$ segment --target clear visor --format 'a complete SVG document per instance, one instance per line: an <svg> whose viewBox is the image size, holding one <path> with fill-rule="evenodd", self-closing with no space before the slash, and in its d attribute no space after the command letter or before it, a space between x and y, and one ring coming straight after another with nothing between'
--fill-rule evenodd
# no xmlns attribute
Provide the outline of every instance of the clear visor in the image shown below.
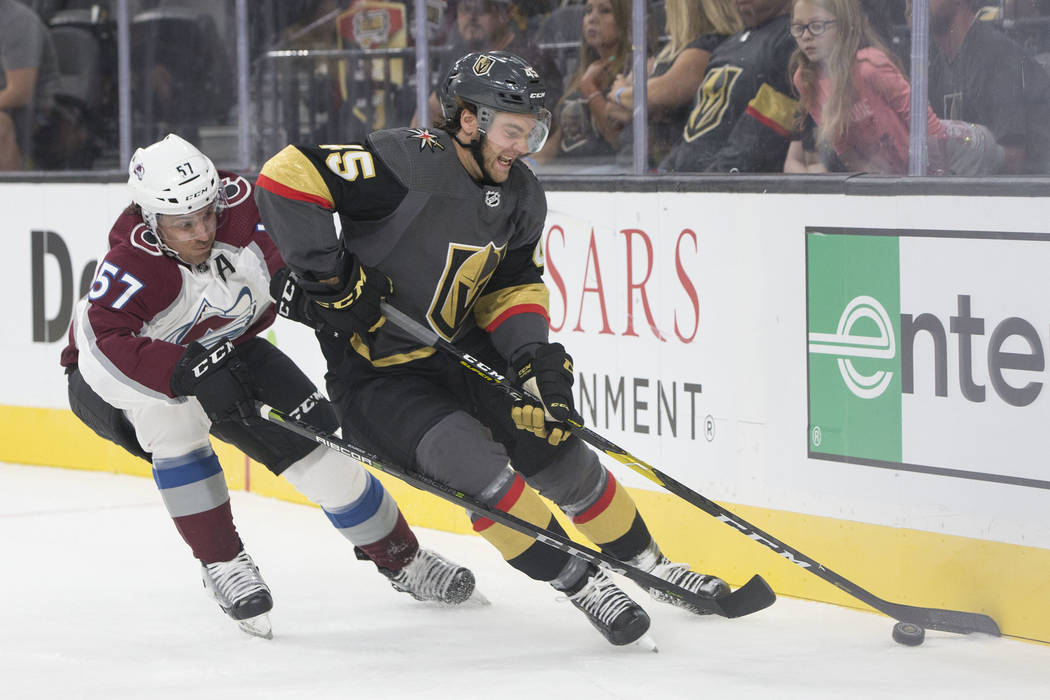
<svg viewBox="0 0 1050 700"><path fill-rule="evenodd" d="M522 114L507 112L495 112L481 107L479 111L479 126L489 139L500 145L510 145L516 143L528 153L535 153L543 147L549 135L552 114L546 108L535 114Z"/></svg>
<svg viewBox="0 0 1050 700"><path fill-rule="evenodd" d="M173 215L165 214L157 214L157 225L159 232L166 241L175 243L191 241L206 236L214 235L218 227L221 208L217 198L203 207L190 213Z"/></svg>

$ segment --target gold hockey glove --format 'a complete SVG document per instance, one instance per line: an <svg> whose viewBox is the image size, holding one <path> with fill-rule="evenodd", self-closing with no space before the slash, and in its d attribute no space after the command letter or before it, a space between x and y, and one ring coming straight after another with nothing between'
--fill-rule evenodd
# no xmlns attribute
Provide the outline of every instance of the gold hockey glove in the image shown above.
<svg viewBox="0 0 1050 700"><path fill-rule="evenodd" d="M552 343L538 347L532 357L519 358L514 364L518 386L535 400L520 402L512 407L511 416L518 429L528 430L538 437L546 439L550 445L557 445L567 440L571 432L571 424L582 425L582 418L575 410L572 394L572 386L574 381L572 359L560 343Z"/></svg>

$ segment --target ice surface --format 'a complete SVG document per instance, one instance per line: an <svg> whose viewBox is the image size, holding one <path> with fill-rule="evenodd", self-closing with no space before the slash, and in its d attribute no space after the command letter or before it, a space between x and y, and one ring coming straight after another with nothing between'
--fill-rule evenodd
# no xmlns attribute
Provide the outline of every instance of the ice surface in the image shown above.
<svg viewBox="0 0 1050 700"><path fill-rule="evenodd" d="M622 584L650 612L659 653L609 646L574 608L548 587L514 572L482 539L426 530L417 533L424 544L473 569L491 605L451 609L422 603L392 589L369 563L356 561L349 546L318 510L239 492L231 496L240 534L274 593L273 641L248 637L204 595L195 561L174 530L151 480L131 476L0 464L0 697L8 699L221 698L225 700L277 698L453 698L457 699L570 698L574 700L676 698L1050 698L1050 647L1006 639L928 632L923 646L908 649L892 642L890 618L782 597L769 609L741 619L700 618L648 599L628 580Z"/></svg>

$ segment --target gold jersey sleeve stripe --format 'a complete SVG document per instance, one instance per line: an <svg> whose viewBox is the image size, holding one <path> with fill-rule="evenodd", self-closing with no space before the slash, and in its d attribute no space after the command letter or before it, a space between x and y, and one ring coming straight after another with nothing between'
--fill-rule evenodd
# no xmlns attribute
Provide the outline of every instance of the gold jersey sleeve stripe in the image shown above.
<svg viewBox="0 0 1050 700"><path fill-rule="evenodd" d="M481 297L474 307L474 313L477 324L488 331L492 330L509 317L518 313L529 312L541 313L544 317L549 318L549 291L545 284L539 283L528 284L505 288Z"/></svg>
<svg viewBox="0 0 1050 700"><path fill-rule="evenodd" d="M328 186L314 164L299 150L293 146L288 145L264 164L258 179L258 185L281 196L319 204L329 209L334 209L334 199Z"/></svg>

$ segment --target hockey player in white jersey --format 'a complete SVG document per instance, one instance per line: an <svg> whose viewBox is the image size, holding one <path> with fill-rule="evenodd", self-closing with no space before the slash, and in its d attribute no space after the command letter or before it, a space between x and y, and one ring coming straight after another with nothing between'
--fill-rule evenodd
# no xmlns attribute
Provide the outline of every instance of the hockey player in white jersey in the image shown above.
<svg viewBox="0 0 1050 700"><path fill-rule="evenodd" d="M334 409L296 365L272 344L256 336L274 322L275 310L270 293L278 296L289 272L263 228L249 182L233 173L219 172L201 151L176 135L170 136L135 153L130 163L128 184L133 202L116 221L109 234L109 250L99 265L89 293L79 302L61 360L68 376L70 405L81 420L99 434L152 463L152 473L170 517L200 563L203 581L222 609L248 633L270 638L271 592L235 530L224 473L210 443L209 433L234 445L322 507L330 522L354 545L359 557L372 560L395 588L417 598L457 605L469 597L475 585L472 572L420 547L390 493L359 463L264 421L253 413L251 401L262 401L326 431L338 426Z"/></svg>

